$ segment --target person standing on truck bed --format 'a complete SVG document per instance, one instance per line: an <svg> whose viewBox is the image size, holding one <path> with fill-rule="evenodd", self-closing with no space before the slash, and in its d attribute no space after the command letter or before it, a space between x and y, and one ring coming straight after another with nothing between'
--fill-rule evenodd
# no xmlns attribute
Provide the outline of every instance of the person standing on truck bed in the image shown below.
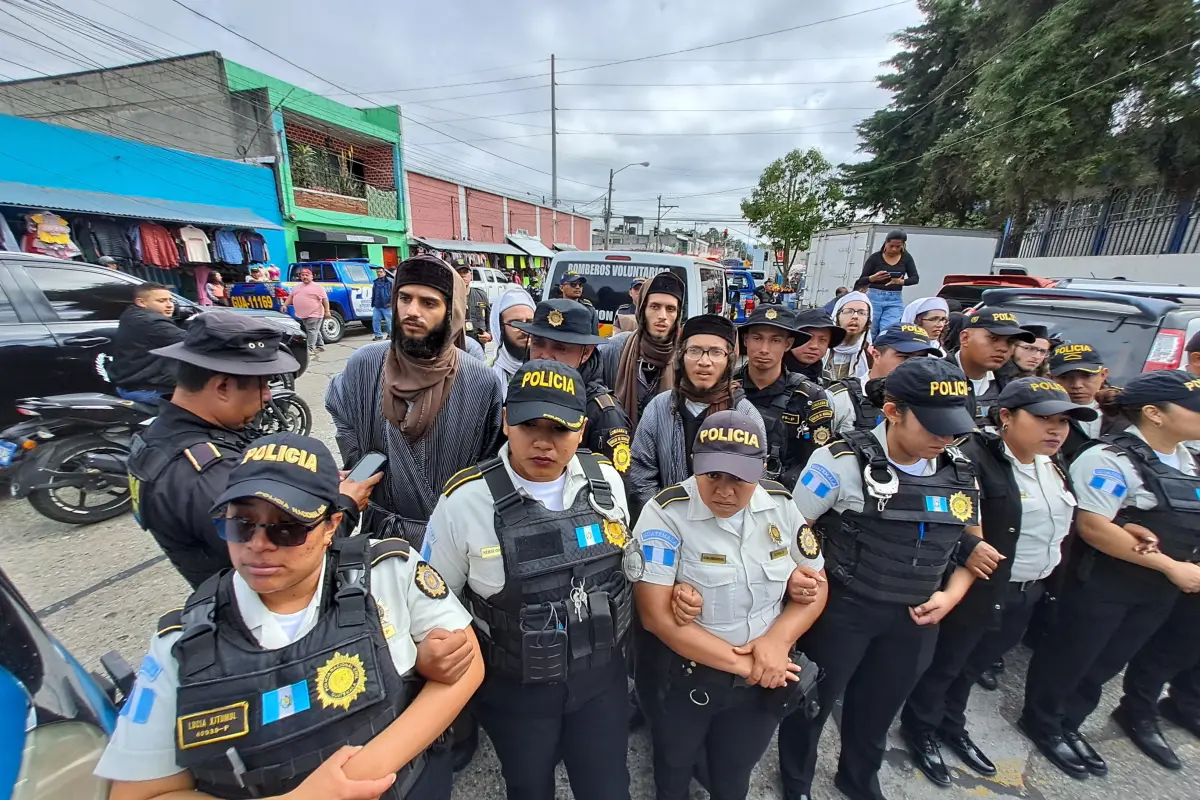
<svg viewBox="0 0 1200 800"><path fill-rule="evenodd" d="M900 322L904 308L902 293L904 287L919 284L919 276L915 261L906 248L907 236L903 230L896 229L888 233L881 250L870 255L864 263L860 278L869 281L868 295L875 310L872 334L877 336L880 331Z"/></svg>
<svg viewBox="0 0 1200 800"><path fill-rule="evenodd" d="M682 323L685 289L683 281L673 273L665 271L655 276L645 287L639 298L637 313L637 330L631 333L621 333L611 338L601 349L604 384L613 388L613 392L635 429L646 406L656 394L675 388L674 349Z"/></svg>
<svg viewBox="0 0 1200 800"><path fill-rule="evenodd" d="M321 329L323 321L331 317L330 305L325 288L321 284L314 282L312 270L308 267L302 267L298 274L300 285L292 288L283 305L282 311L286 312L289 305L295 309L295 317L300 320L306 335L310 361L320 352L324 351Z"/></svg>

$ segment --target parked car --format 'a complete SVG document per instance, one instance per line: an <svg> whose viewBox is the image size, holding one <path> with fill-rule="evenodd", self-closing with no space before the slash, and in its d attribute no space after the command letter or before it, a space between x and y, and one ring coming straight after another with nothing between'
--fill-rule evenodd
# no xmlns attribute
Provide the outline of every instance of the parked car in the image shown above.
<svg viewBox="0 0 1200 800"><path fill-rule="evenodd" d="M982 306L993 311L1008 311L1017 314L1022 323L1047 325L1055 329L1068 341L1087 342L1097 347L1115 378L1124 378L1146 371L1180 368L1188 340L1200 330L1200 293L1175 299L1069 287L1065 288L1011 288L989 289L982 294Z"/></svg>
<svg viewBox="0 0 1200 800"><path fill-rule="evenodd" d="M18 398L92 392L112 394L115 390L106 372L121 313L133 302L132 287L143 282L136 277L98 266L37 255L0 251L0 375L0 425L9 426L20 419L14 407ZM272 310L245 309L239 312L256 316L280 329L289 348L301 365L300 375L308 367L304 333L296 320ZM176 315L179 321L210 309L176 295Z"/></svg>
<svg viewBox="0 0 1200 800"><path fill-rule="evenodd" d="M238 282L230 288L231 307L281 311L291 289L298 284L300 270L306 268L312 271L314 281L325 286L330 304L331 318L324 321L322 334L326 342L337 342L343 338L347 323L358 322L368 329L371 325L372 317L371 297L375 271L384 267L371 264L366 258L323 261L297 262L289 265L282 282ZM294 316L294 311L289 307L287 314Z"/></svg>
<svg viewBox="0 0 1200 800"><path fill-rule="evenodd" d="M514 286L509 277L497 269L486 267L473 267L471 287L483 289L488 298L489 304L494 304L506 290Z"/></svg>
<svg viewBox="0 0 1200 800"><path fill-rule="evenodd" d="M991 275L954 274L945 276L942 286L937 293L939 298L956 300L961 304L964 310L976 306L981 302L983 293L989 289L1004 287L1029 288L1053 288L1056 284L1056 279L1018 274L1003 273Z"/></svg>

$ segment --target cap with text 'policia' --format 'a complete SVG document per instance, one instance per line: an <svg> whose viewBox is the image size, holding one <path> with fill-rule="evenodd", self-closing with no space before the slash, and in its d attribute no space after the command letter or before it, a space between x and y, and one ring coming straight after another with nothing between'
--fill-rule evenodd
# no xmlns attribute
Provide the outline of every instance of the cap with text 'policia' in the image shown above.
<svg viewBox="0 0 1200 800"><path fill-rule="evenodd" d="M1030 377L1014 380L1007 384L997 398L996 404L1000 409L1024 410L1037 416L1046 417L1065 414L1079 421L1091 422L1098 418L1099 412L1090 407L1073 403L1066 392L1059 384L1044 378Z"/></svg>
<svg viewBox="0 0 1200 800"><path fill-rule="evenodd" d="M909 406L923 427L937 436L959 436L975 430L976 426L967 406L969 391L966 377L956 365L943 359L921 358L906 360L886 378L885 393Z"/></svg>
<svg viewBox="0 0 1200 800"><path fill-rule="evenodd" d="M923 328L909 324L898 324L881 331L872 343L876 347L887 347L905 354L922 354L933 355L940 354L940 350L930 340L928 334Z"/></svg>
<svg viewBox="0 0 1200 800"><path fill-rule="evenodd" d="M531 335L567 344L584 345L599 345L608 340L593 334L593 312L578 301L562 298L539 301L536 307L533 319L529 322L513 322L511 326Z"/></svg>
<svg viewBox="0 0 1200 800"><path fill-rule="evenodd" d="M1120 391L1117 400L1122 405L1139 407L1152 404L1171 403L1192 411L1200 411L1200 378L1183 371L1173 370L1160 370L1141 374L1130 380Z"/></svg>
<svg viewBox="0 0 1200 800"><path fill-rule="evenodd" d="M552 360L540 359L527 362L515 373L510 381L505 404L506 423L511 426L539 419L547 419L559 423L573 431L577 431L583 426L586 410L586 393L583 379L575 369Z"/></svg>
<svg viewBox="0 0 1200 800"><path fill-rule="evenodd" d="M1089 344L1083 343L1070 343L1057 346L1052 350L1049 361L1049 371L1050 375L1057 377L1072 371L1080 371L1092 374L1100 373L1105 367L1103 360L1097 350Z"/></svg>
<svg viewBox="0 0 1200 800"><path fill-rule="evenodd" d="M219 497L212 509L214 516L233 501L251 498L259 498L271 503L286 513L304 522L315 522L333 510L339 494L340 480L337 463L326 445L317 439L289 432L284 432L260 438L243 454L241 462L232 470L226 490Z"/></svg>
<svg viewBox="0 0 1200 800"><path fill-rule="evenodd" d="M1008 312L982 310L967 317L964 328L982 328L997 336L1005 336L1032 344L1037 338L1033 332L1021 327L1016 315Z"/></svg>
<svg viewBox="0 0 1200 800"><path fill-rule="evenodd" d="M709 415L702 424L693 447L693 468L695 474L726 473L746 483L758 482L764 474L767 451L763 435L750 417L737 411L727 410Z"/></svg>

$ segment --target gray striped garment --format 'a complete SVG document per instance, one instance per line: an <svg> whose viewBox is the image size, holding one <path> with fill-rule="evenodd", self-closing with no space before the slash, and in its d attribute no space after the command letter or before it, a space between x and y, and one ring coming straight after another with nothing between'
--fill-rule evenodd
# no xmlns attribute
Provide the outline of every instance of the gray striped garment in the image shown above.
<svg viewBox="0 0 1200 800"><path fill-rule="evenodd" d="M685 445L685 433L683 421L676 409L675 392L663 392L651 399L639 423L633 440L631 465L627 477L628 496L632 514L638 514L643 506L661 490L682 482L691 476ZM735 410L749 416L757 425L765 440L765 426L759 412L751 402L743 397L736 405Z"/></svg>
<svg viewBox="0 0 1200 800"><path fill-rule="evenodd" d="M325 403L336 427L336 440L344 464L351 465L372 449L388 456L385 478L375 487L370 505L363 516L363 529L379 538L396 537L407 539L416 549L421 547L426 525L447 480L456 473L491 456L497 451L501 434L502 398L499 377L484 363L474 358L460 358L457 377L437 418L421 440L411 442L386 420L381 411L383 363L391 345L390 341L362 346L351 356L343 372L334 377L327 389Z"/></svg>

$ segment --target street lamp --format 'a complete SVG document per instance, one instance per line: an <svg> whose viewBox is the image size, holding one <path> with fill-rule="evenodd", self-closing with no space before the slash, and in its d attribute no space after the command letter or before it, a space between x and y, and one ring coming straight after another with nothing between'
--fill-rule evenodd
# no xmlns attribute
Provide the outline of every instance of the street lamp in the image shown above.
<svg viewBox="0 0 1200 800"><path fill-rule="evenodd" d="M619 169L615 170L610 169L610 175L604 217L605 222L604 239L604 249L608 251L610 243L610 223L612 214L611 203L613 188L613 180L616 174L630 167L635 166L650 167L649 161L631 163Z"/></svg>

